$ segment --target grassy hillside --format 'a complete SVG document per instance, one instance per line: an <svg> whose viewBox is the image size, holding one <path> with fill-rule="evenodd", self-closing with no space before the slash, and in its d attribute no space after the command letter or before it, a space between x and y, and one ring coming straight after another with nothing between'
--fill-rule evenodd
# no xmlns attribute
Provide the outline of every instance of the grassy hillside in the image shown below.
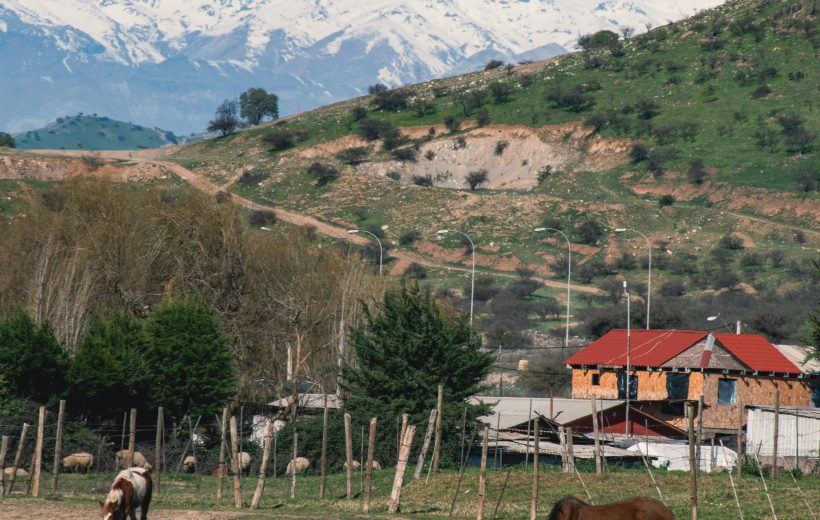
<svg viewBox="0 0 820 520"><path fill-rule="evenodd" d="M24 149L109 150L151 148L177 143L177 138L173 133L155 128L149 128L104 117L79 114L75 116L61 117L46 127L14 135L17 148Z"/></svg>
<svg viewBox="0 0 820 520"><path fill-rule="evenodd" d="M532 232L539 225L562 230L572 243L572 277L582 294L573 293L573 322L590 321L590 314L617 301L621 279L628 279L635 295L646 297L648 245L638 233L616 233L623 226L643 233L653 246L653 325L703 327L703 317L721 311L776 339L795 337L806 310L813 305L819 275L813 264L820 258L820 178L817 55L819 43L817 14L797 1L737 0L689 19L625 39L601 32L588 40L585 50L544 62L505 66L388 91L343 102L220 138L183 146L167 157L226 190L261 204L289 210L344 228L365 228L382 237L385 244L405 252L403 261L388 260L386 267L394 276L407 270L413 258L426 271L427 281L463 304L469 292L470 256L458 234L436 237L438 228L460 229L474 240L479 278L476 309L483 326L507 346L506 331L535 327L545 331L561 325L561 316L535 310L563 297L567 247L559 234ZM471 191L465 181L466 175L484 170L488 181ZM553 285L535 288L525 281L532 272Z"/></svg>
<svg viewBox="0 0 820 520"><path fill-rule="evenodd" d="M536 225L562 229L573 243L573 282L596 286L615 301L617 278L627 278L640 296L645 294L647 243L636 233L615 233L617 227L633 228L645 234L654 246L653 297L691 295L689 311L666 309L676 325L701 326L702 314L727 308L776 337L793 336L811 300L787 292L817 283L814 263L820 255L820 161L818 157L817 16L797 1L774 2L742 0L625 40L602 33L591 38L586 50L548 61L505 67L430 82L344 102L231 136L179 149L175 161L254 201L308 214L343 227L363 227L382 235L389 243L443 263L470 264L457 234L438 241L434 230L449 227L467 232L476 244L478 269L489 274L524 269L562 280L566 247L559 235L532 233ZM764 315L732 296L733 306L717 297L726 293L772 298L778 294L791 306L777 332L767 331ZM449 272L431 282L444 288L466 289L468 272ZM488 183L470 191L464 181L465 172L486 169ZM316 162L339 170L336 180L316 180ZM560 289L544 288L523 298L561 297ZM559 324L540 321L542 329ZM580 303L600 308L601 301Z"/></svg>

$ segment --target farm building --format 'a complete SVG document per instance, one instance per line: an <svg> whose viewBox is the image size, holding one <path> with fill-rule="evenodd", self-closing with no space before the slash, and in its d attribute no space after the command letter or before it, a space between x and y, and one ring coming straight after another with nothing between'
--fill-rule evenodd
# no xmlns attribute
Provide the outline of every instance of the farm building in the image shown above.
<svg viewBox="0 0 820 520"><path fill-rule="evenodd" d="M671 425L682 429L686 428L684 405L686 401L704 400L703 428L710 433L732 433L745 424L745 405L773 405L778 389L782 406L812 406L812 379L762 336L751 334L730 334L685 330L633 330L629 337L626 330L613 330L566 360L565 364L572 369L572 398L626 399L626 378L627 351L630 358L629 397L636 408L651 416L661 418Z"/></svg>
<svg viewBox="0 0 820 520"><path fill-rule="evenodd" d="M775 424L777 424L777 455L778 467L789 469L797 467L806 474L820 474L820 409L800 407L780 407L778 414L772 406L747 406L748 419L746 430L746 448L745 453L749 456L757 456L763 465L772 465L774 454L774 444Z"/></svg>

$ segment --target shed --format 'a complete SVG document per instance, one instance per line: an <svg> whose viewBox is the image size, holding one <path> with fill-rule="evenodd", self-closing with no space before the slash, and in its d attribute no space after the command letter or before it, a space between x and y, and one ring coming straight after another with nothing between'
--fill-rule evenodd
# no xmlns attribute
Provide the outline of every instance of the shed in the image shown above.
<svg viewBox="0 0 820 520"><path fill-rule="evenodd" d="M820 473L820 409L803 407L780 407L778 426L778 465L787 469L799 468L805 473ZM746 429L746 456L757 456L761 463L771 465L773 461L774 445L775 408L770 406L747 406L748 418Z"/></svg>

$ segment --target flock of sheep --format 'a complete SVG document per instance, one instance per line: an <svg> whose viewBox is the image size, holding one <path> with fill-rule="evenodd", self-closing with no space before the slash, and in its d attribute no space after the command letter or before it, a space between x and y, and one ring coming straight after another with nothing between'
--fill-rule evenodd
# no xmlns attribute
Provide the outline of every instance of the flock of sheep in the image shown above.
<svg viewBox="0 0 820 520"><path fill-rule="evenodd" d="M73 473L86 473L91 469L94 463L94 456L86 452L79 452L70 455L62 459L61 464L64 469ZM297 475L311 468L311 461L304 457L297 457L288 462L285 475L293 475L294 469ZM240 474L248 474L251 460L250 454L244 451L239 453L239 462ZM151 469L151 465L140 451L134 451L132 466ZM183 461L182 468L185 473L195 473L197 461L193 455L187 455ZM127 465L128 450L120 450L115 453L116 465L118 469L125 469ZM27 476L28 472L22 468L17 468L17 477ZM355 471L362 466L359 461L353 460L351 465ZM12 467L7 467L4 471L7 477L11 476ZM373 461L373 469L381 469L379 462ZM215 476L219 475L219 466L210 473ZM226 464L226 476L232 473L232 469ZM346 461L343 469L348 470Z"/></svg>

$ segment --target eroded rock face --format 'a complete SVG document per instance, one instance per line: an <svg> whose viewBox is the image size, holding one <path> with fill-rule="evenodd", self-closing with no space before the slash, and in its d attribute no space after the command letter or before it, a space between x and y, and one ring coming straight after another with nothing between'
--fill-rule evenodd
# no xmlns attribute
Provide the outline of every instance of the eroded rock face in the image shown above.
<svg viewBox="0 0 820 520"><path fill-rule="evenodd" d="M483 169L487 171L487 182L480 186L486 189L530 189L537 185L539 171L548 165L554 171L603 171L626 161L631 141L619 139L604 139L577 122L535 129L523 126L495 125L471 130L457 136L441 136L421 145L415 161L399 161L393 160L363 164L356 169L363 173L385 176L390 172L400 173L402 183L412 183L415 176L429 176L435 186L459 189L468 188L464 178L470 172Z"/></svg>
<svg viewBox="0 0 820 520"><path fill-rule="evenodd" d="M0 156L0 179L11 180L61 181L76 177L96 177L119 181L142 181L163 178L168 174L159 166L152 163L110 163L96 157L80 158L57 158Z"/></svg>

